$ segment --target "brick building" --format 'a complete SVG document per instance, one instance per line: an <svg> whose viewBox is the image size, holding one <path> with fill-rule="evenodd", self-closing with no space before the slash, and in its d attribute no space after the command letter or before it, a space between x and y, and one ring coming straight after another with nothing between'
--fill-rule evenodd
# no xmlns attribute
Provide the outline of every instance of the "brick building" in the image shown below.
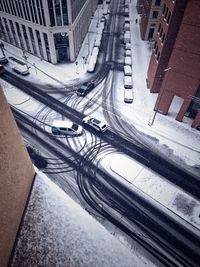
<svg viewBox="0 0 200 267"><path fill-rule="evenodd" d="M176 120L182 121L185 115L193 119L192 127L197 127L200 123L200 14L200 0L184 0L180 1L170 0L164 0L163 7L158 29L155 40L154 49L151 58L148 70L148 86L151 92L159 93L159 95L154 109L163 114L167 114L175 96L180 99L180 104L176 116Z"/></svg>
<svg viewBox="0 0 200 267"><path fill-rule="evenodd" d="M138 13L138 14L142 14L143 0L137 0L136 8Z"/></svg>
<svg viewBox="0 0 200 267"><path fill-rule="evenodd" d="M141 14L141 20L140 24L141 38L144 40L148 40L155 39L157 31L158 31L159 21L162 13L163 5L163 0L146 0L144 1L138 0L137 5L137 9L139 14Z"/></svg>

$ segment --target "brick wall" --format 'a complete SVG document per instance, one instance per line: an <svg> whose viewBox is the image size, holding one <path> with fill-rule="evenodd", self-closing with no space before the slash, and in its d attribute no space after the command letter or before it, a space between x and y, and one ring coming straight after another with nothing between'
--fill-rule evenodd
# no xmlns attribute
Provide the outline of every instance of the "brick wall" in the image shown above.
<svg viewBox="0 0 200 267"><path fill-rule="evenodd" d="M21 136L7 102L1 87L0 88L0 267L6 267L9 259L16 236L27 199L32 183L34 175L34 170L31 162L24 145L23 144Z"/></svg>

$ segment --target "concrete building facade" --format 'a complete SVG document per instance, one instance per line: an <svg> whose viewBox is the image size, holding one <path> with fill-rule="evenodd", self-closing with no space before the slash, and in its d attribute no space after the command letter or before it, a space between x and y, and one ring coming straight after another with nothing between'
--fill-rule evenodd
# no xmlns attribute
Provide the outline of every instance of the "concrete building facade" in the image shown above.
<svg viewBox="0 0 200 267"><path fill-rule="evenodd" d="M64 62L75 61L88 30L90 24L90 20L98 4L98 0L24 0L20 1L2 0L0 3L0 39L24 50L54 64Z"/></svg>
<svg viewBox="0 0 200 267"><path fill-rule="evenodd" d="M155 39L158 29L160 17L161 17L163 6L163 0L145 0L141 1L138 1L137 6L138 9L141 15L140 29L141 33L141 38L144 40L150 40Z"/></svg>
<svg viewBox="0 0 200 267"><path fill-rule="evenodd" d="M159 95L154 109L163 114L167 114L169 111L175 97L180 99L180 105L176 115L176 120L182 121L185 115L193 119L192 127L197 127L200 123L200 41L200 1L196 0L184 0L180 1L170 0L164 0L164 4L155 41L154 48L151 58L147 74L148 78L148 86L151 92L159 93Z"/></svg>

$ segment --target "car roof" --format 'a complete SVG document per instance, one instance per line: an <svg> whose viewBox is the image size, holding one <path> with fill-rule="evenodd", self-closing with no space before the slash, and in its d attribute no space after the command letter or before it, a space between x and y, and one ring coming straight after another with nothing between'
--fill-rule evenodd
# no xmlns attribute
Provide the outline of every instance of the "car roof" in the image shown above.
<svg viewBox="0 0 200 267"><path fill-rule="evenodd" d="M132 89L125 89L124 93L125 97L131 97L132 98L133 97L133 93Z"/></svg>
<svg viewBox="0 0 200 267"><path fill-rule="evenodd" d="M131 82L132 84L132 78L129 76L125 76L124 78L125 82Z"/></svg>
<svg viewBox="0 0 200 267"><path fill-rule="evenodd" d="M87 81L83 83L83 85L87 85L93 83L91 81Z"/></svg>
<svg viewBox="0 0 200 267"><path fill-rule="evenodd" d="M16 64L18 65L14 65L13 68L22 72L24 71L28 71L27 67L25 66L27 65L22 65Z"/></svg>
<svg viewBox="0 0 200 267"><path fill-rule="evenodd" d="M52 127L66 127L67 128L72 126L73 124L73 122L69 121L58 120L54 120L52 124Z"/></svg>
<svg viewBox="0 0 200 267"><path fill-rule="evenodd" d="M101 127L107 124L104 123L106 122L103 122L95 118L91 118L92 122L96 125L100 126Z"/></svg>
<svg viewBox="0 0 200 267"><path fill-rule="evenodd" d="M90 118L92 122L99 125L101 122L101 121L95 118Z"/></svg>

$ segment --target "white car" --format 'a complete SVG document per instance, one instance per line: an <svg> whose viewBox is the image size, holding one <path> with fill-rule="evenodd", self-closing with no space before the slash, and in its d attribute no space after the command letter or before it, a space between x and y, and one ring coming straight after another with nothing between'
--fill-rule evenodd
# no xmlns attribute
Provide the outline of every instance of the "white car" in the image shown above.
<svg viewBox="0 0 200 267"><path fill-rule="evenodd" d="M82 126L79 125L70 121L56 120L54 120L52 124L51 130L54 135L64 135L77 136L82 134L83 130Z"/></svg>
<svg viewBox="0 0 200 267"><path fill-rule="evenodd" d="M85 116L87 117L83 118L82 122L87 125L88 125L96 130L100 132L105 132L107 129L108 128L106 124L95 118L90 116Z"/></svg>
<svg viewBox="0 0 200 267"><path fill-rule="evenodd" d="M29 74L30 73L26 66L24 65L16 64L18 65L13 66L12 69L13 71L19 74L24 76Z"/></svg>
<svg viewBox="0 0 200 267"><path fill-rule="evenodd" d="M133 101L133 90L131 89L125 89L124 92L124 102L127 103L132 103Z"/></svg>

